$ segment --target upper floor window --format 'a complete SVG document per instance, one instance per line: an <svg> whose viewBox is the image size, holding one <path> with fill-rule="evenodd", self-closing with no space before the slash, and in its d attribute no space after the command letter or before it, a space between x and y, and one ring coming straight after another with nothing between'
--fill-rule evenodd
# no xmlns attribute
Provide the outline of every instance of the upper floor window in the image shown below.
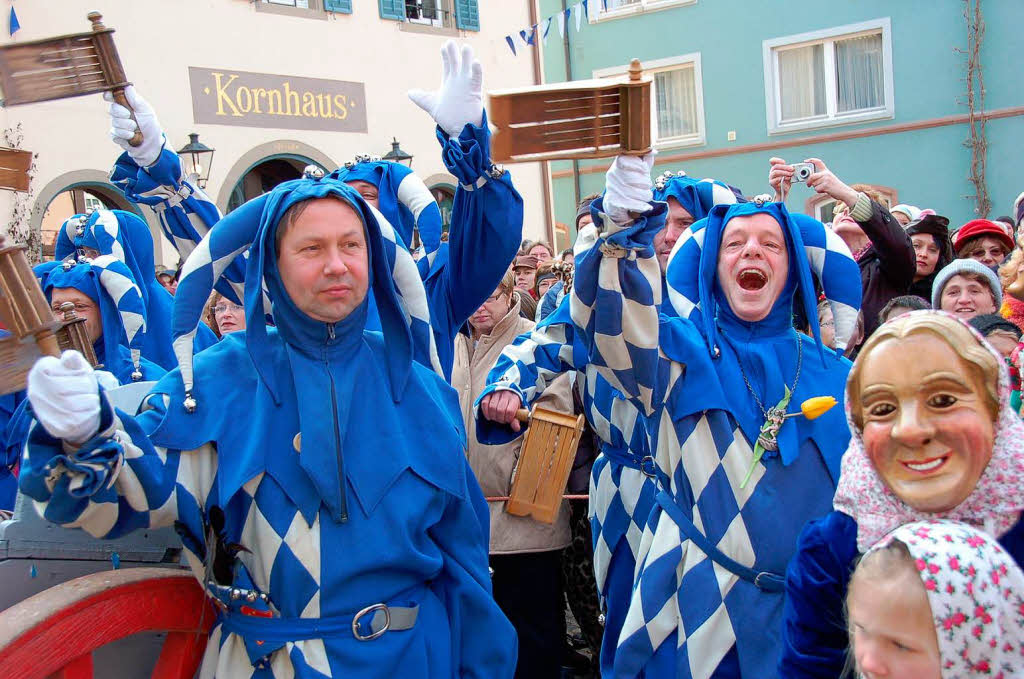
<svg viewBox="0 0 1024 679"><path fill-rule="evenodd" d="M763 44L768 128L770 133L775 133L892 117L894 113L890 20L886 18L816 32L767 40Z"/></svg>
<svg viewBox="0 0 1024 679"><path fill-rule="evenodd" d="M695 4L698 0L605 0L602 7L600 2L595 0L590 3L589 15L592 21L600 21L606 19L610 19L683 5ZM599 6L597 12L592 8Z"/></svg>
<svg viewBox="0 0 1024 679"><path fill-rule="evenodd" d="M681 56L643 62L644 73L653 77L652 94L652 132L658 148L703 144L705 140L700 54L690 54ZM595 77L617 76L627 73L627 66L596 70Z"/></svg>
<svg viewBox="0 0 1024 679"><path fill-rule="evenodd" d="M417 24L451 29L480 31L478 0L378 0L381 18L407 22Z"/></svg>

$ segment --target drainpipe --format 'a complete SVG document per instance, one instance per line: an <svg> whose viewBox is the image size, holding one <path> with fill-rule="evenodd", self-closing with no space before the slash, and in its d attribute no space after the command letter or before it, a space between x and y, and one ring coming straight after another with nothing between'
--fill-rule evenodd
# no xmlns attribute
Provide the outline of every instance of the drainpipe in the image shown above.
<svg viewBox="0 0 1024 679"><path fill-rule="evenodd" d="M543 197L546 219L546 239L553 249L556 241L555 236L553 203L551 194L550 175L550 164L547 160L542 165L542 177ZM543 82L539 39L540 35L532 51L534 85L539 85ZM537 0L529 0L529 20L531 25L538 25L538 17Z"/></svg>
<svg viewBox="0 0 1024 679"><path fill-rule="evenodd" d="M566 81L573 81L573 74L570 43L571 29L567 20L563 43ZM579 165L578 159L573 159L572 163L574 183L574 187L575 205L578 205L581 199L581 191ZM561 5L563 16L567 8L567 0L561 0Z"/></svg>

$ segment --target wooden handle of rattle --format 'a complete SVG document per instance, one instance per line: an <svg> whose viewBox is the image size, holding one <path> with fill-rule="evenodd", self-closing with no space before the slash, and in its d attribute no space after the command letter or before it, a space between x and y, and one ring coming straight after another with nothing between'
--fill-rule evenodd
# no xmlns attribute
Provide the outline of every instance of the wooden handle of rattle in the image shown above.
<svg viewBox="0 0 1024 679"><path fill-rule="evenodd" d="M134 112L125 95L125 88L115 88L112 92L113 99L118 104L128 109L131 113L132 120L136 122L137 128L135 133L128 143L133 147L137 147L141 145L143 141L143 136L140 129L138 129L138 122L135 116Z"/></svg>
<svg viewBox="0 0 1024 679"><path fill-rule="evenodd" d="M530 411L524 408L516 410L515 419L522 423L529 424L530 415Z"/></svg>

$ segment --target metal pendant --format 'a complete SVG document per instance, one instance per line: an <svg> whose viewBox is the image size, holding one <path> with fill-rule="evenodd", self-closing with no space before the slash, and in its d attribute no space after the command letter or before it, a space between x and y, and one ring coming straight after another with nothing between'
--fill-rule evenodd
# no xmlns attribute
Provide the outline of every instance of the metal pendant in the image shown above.
<svg viewBox="0 0 1024 679"><path fill-rule="evenodd" d="M769 409L766 413L767 417L759 432L757 443L766 451L774 452L778 450L778 444L777 437L785 419L785 408L774 407Z"/></svg>

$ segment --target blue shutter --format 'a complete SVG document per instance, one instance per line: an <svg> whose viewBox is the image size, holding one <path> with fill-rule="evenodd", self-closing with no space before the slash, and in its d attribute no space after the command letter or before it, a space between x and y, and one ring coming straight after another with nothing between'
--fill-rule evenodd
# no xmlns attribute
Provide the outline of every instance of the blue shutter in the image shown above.
<svg viewBox="0 0 1024 679"><path fill-rule="evenodd" d="M380 15L382 19L386 19L403 21L406 17L405 12L405 5L404 0L379 0Z"/></svg>
<svg viewBox="0 0 1024 679"><path fill-rule="evenodd" d="M480 31L480 26L477 0L455 0L456 22L457 28L463 30Z"/></svg>
<svg viewBox="0 0 1024 679"><path fill-rule="evenodd" d="M328 12L352 14L352 4L351 0L323 0L324 9Z"/></svg>

